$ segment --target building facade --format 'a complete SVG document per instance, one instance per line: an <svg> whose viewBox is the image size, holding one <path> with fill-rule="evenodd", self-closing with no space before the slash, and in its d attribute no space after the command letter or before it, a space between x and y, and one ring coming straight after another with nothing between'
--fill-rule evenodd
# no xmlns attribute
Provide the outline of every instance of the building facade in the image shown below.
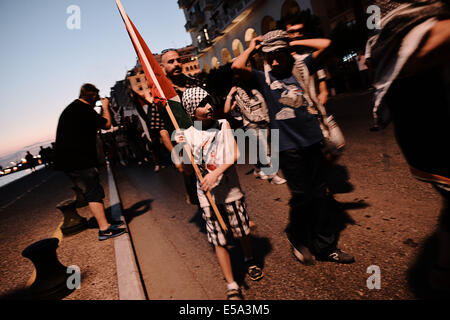
<svg viewBox="0 0 450 320"><path fill-rule="evenodd" d="M278 24L285 16L306 10L319 17L322 30L327 37L339 23L350 24L364 18L364 8L368 6L368 1L362 0L178 0L179 6L183 11L186 19L185 30L190 33L193 44L197 49L197 55L200 68L207 72L212 68L217 68L230 62L246 49L252 38L277 28Z"/></svg>

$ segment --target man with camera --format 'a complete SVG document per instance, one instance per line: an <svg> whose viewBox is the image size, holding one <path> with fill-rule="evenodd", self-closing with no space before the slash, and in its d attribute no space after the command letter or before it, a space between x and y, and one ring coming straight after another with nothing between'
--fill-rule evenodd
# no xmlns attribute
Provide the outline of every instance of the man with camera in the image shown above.
<svg viewBox="0 0 450 320"><path fill-rule="evenodd" d="M109 223L105 215L103 200L105 194L99 180L96 140L97 133L99 129L109 129L111 126L111 115L109 109L109 101L106 97L101 99L103 115L99 115L94 109L97 101L100 100L99 91L93 84L85 84L81 87L79 98L66 107L60 116L57 129L55 150L56 154L56 169L64 171L71 180L75 186L82 190L82 192L89 205L89 207L99 226L99 230L98 237L100 241L119 236L127 231L123 228L117 228L124 223L121 221L113 221Z"/></svg>

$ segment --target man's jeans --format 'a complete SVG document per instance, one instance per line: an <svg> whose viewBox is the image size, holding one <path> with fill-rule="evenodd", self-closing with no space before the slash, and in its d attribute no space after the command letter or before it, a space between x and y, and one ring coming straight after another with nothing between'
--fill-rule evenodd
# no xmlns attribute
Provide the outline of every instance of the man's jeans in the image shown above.
<svg viewBox="0 0 450 320"><path fill-rule="evenodd" d="M269 137L270 129L268 125L264 125L260 126L251 124L245 128L246 133L251 133L255 138L257 145L256 152L257 158L257 162L254 166L258 169L265 168L265 173L272 177L278 172L274 168L273 170L270 156L270 152Z"/></svg>
<svg viewBox="0 0 450 320"><path fill-rule="evenodd" d="M280 166L289 188L291 192L289 224L286 229L287 236L294 246L303 245L307 247L316 255L326 255L336 247L337 239L337 224L333 221L336 215L336 203L327 191L324 173L324 158L319 144L314 145L306 148L293 149L280 152Z"/></svg>

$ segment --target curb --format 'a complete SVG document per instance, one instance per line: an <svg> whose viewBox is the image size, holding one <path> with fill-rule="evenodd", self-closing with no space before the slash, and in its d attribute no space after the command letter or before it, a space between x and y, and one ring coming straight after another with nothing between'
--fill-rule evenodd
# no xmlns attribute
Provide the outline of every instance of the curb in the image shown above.
<svg viewBox="0 0 450 320"><path fill-rule="evenodd" d="M114 242L115 254L119 293L119 300L148 300L146 292L141 279L141 275L138 268L137 262L129 232L128 232L113 240ZM126 222L122 214L122 211L120 199L110 164L107 161L107 169L111 211L113 220L121 220Z"/></svg>

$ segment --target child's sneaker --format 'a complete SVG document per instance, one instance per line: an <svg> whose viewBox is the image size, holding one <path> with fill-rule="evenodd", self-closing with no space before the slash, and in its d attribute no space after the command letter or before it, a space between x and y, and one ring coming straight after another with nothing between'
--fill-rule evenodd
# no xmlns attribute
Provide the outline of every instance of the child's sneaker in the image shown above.
<svg viewBox="0 0 450 320"><path fill-rule="evenodd" d="M102 231L103 230L99 230L98 235L99 241L101 241L116 237L117 237L125 233L126 231L126 229L122 228L111 228L111 227L106 230Z"/></svg>
<svg viewBox="0 0 450 320"><path fill-rule="evenodd" d="M264 276L263 272L262 271L254 262L255 261L251 261L247 262L248 267L247 269L247 273L250 279L254 281L257 281L263 278Z"/></svg>
<svg viewBox="0 0 450 320"><path fill-rule="evenodd" d="M243 300L243 298L242 293L240 289L230 289L228 290L227 291L227 300Z"/></svg>

